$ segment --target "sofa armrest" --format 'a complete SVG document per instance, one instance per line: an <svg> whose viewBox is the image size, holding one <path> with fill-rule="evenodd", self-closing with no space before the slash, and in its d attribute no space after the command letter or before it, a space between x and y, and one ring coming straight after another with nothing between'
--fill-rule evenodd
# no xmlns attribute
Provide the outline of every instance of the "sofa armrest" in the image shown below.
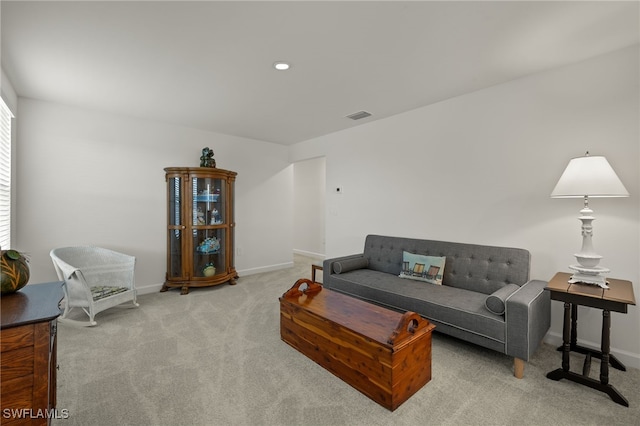
<svg viewBox="0 0 640 426"><path fill-rule="evenodd" d="M323 260L323 286L328 288L332 287L331 279L332 275L335 275L334 268L334 264L342 261L358 259L364 259L364 254L362 253L328 259Z"/></svg>
<svg viewBox="0 0 640 426"><path fill-rule="evenodd" d="M549 292L544 290L547 285L547 281L531 280L522 286L506 300L505 318L506 328L506 354L527 361L532 356L548 330L550 326L550 297Z"/></svg>

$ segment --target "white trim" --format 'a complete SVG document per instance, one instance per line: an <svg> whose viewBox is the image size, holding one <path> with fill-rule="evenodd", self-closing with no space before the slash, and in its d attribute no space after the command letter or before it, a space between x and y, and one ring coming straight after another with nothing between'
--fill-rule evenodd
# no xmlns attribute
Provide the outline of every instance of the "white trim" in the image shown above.
<svg viewBox="0 0 640 426"><path fill-rule="evenodd" d="M239 276L238 286L240 285L243 276L248 276L266 272L270 272L285 269L292 268L295 264L292 262L288 262L286 263L278 264L262 267L248 269L242 270L237 271ZM136 285L137 295L148 294L156 292L159 292L163 285L162 283L156 283L143 286Z"/></svg>
<svg viewBox="0 0 640 426"><path fill-rule="evenodd" d="M281 264L277 264L261 267L242 270L237 270L241 280L243 276L253 275L265 272L270 272L285 269L292 268L294 265L293 261L284 263Z"/></svg>
<svg viewBox="0 0 640 426"><path fill-rule="evenodd" d="M136 286L137 297L138 296L145 294L149 294L159 292L164 284L160 283L158 284L152 284L140 287Z"/></svg>
<svg viewBox="0 0 640 426"><path fill-rule="evenodd" d="M293 249L293 253L320 260L324 260L326 256L323 254L312 252L297 249Z"/></svg>

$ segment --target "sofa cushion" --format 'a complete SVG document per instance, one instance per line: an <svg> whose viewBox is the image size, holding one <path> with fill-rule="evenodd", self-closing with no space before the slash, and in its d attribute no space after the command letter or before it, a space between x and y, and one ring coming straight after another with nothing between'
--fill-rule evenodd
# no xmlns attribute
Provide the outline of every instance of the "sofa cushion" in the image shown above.
<svg viewBox="0 0 640 426"><path fill-rule="evenodd" d="M403 251L403 267L399 276L400 278L411 279L419 281L423 281L434 284L441 285L446 259L445 257L425 256Z"/></svg>
<svg viewBox="0 0 640 426"><path fill-rule="evenodd" d="M446 256L446 265L443 280L443 285L456 287L479 292L488 295L510 283L521 285L525 284L529 279L530 253L523 249L477 245L460 243L376 235L367 235L364 250L364 255L369 261L369 269L384 272L398 276L402 269L402 255L403 251L430 256Z"/></svg>
<svg viewBox="0 0 640 426"><path fill-rule="evenodd" d="M368 259L362 257L347 259L334 263L333 267L333 271L337 274L345 273L353 270L367 268L368 264Z"/></svg>
<svg viewBox="0 0 640 426"><path fill-rule="evenodd" d="M481 293L458 288L403 279L396 276L368 269L360 269L332 276L330 288L374 303L380 304L401 311L413 311L430 320L436 321L464 331L476 334L493 341L505 343L506 330L504 317L490 312L485 308L486 295Z"/></svg>
<svg viewBox="0 0 640 426"><path fill-rule="evenodd" d="M505 311L505 302L508 297L520 288L518 285L513 284L509 284L496 291L487 297L485 301L485 305L490 312L500 315L503 315Z"/></svg>

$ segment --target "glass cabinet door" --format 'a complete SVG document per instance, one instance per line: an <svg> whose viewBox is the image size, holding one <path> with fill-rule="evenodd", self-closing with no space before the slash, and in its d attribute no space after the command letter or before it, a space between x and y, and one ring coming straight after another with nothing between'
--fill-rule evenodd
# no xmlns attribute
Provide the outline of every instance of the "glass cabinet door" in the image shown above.
<svg viewBox="0 0 640 426"><path fill-rule="evenodd" d="M192 241L193 259L191 276L195 278L203 278L226 273L225 253L226 242L226 222L227 184L225 179L217 179L206 177L193 177L191 181L192 201Z"/></svg>
<svg viewBox="0 0 640 426"><path fill-rule="evenodd" d="M191 179L193 206L192 225L196 226L217 225L221 225L225 223L224 215L226 203L226 181L222 179L202 178L196 177Z"/></svg>
<svg viewBox="0 0 640 426"><path fill-rule="evenodd" d="M229 235L230 241L229 241L231 249L228 253L229 255L229 261L230 265L235 265L235 220L234 203L230 203L228 206L230 214ZM230 193L235 195L235 180L231 179L229 182L230 188Z"/></svg>
<svg viewBox="0 0 640 426"><path fill-rule="evenodd" d="M167 275L172 278L178 278L182 276L182 250L183 232L184 226L182 214L182 178L178 176L174 176L167 179L168 187L167 186L168 195L168 241L169 259Z"/></svg>
<svg viewBox="0 0 640 426"><path fill-rule="evenodd" d="M193 270L191 275L195 278L202 277L211 277L215 275L226 273L225 262L225 229L193 229Z"/></svg>

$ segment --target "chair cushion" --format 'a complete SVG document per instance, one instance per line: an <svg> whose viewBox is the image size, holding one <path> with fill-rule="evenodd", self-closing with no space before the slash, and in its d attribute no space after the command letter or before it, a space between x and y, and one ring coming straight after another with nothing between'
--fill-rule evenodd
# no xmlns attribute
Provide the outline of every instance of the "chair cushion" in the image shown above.
<svg viewBox="0 0 640 426"><path fill-rule="evenodd" d="M103 286L95 286L91 288L91 292L93 300L97 300L117 294L129 290L125 287Z"/></svg>

